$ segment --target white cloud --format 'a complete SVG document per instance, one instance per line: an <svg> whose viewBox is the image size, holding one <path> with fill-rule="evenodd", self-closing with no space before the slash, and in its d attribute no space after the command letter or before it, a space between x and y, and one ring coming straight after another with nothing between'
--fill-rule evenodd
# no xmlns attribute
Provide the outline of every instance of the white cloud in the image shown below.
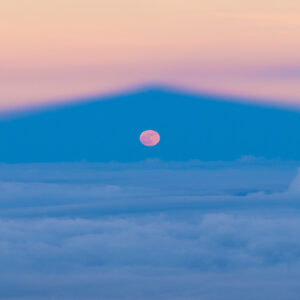
<svg viewBox="0 0 300 300"><path fill-rule="evenodd" d="M230 163L168 163L151 161L128 165L107 164L5 165L0 166L0 299L156 299L198 299L212 300L259 299L298 299L300 288L298 282L300 271L300 227L298 191L299 176L290 184L297 171L297 163L269 162L251 159Z"/></svg>

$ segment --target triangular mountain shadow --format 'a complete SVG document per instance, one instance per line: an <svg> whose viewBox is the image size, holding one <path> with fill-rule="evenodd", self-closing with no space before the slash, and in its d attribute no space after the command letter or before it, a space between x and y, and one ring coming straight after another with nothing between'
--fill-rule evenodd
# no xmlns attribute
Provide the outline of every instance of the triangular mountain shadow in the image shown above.
<svg viewBox="0 0 300 300"><path fill-rule="evenodd" d="M234 102L224 101L219 97L204 95L192 95L170 91L166 89L144 89L137 92L111 97L105 101L100 98L95 97L87 101L78 102L71 104L33 111L25 115L20 115L10 119L4 119L0 121L0 135L1 139L0 154L0 161L9 163L28 162L64 162L85 160L98 162L119 161L123 162L138 161L149 158L180 161L195 159L206 161L217 160L234 160L244 155L249 155L271 159L278 158L285 160L300 160L300 113L291 111ZM148 148L139 144L139 134L145 129L155 129L161 134L161 142L157 147Z"/></svg>

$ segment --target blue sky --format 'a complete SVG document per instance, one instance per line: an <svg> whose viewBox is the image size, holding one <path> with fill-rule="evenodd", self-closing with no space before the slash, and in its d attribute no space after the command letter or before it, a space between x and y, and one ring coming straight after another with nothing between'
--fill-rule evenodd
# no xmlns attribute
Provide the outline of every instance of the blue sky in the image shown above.
<svg viewBox="0 0 300 300"><path fill-rule="evenodd" d="M238 99L205 94L197 95L180 92L176 90L153 87L106 98L96 97L78 100L76 104L70 104L35 110L0 119L0 130L2 142L0 149L0 162L12 163L53 162L72 162L76 161L105 162L117 161L122 162L135 162L151 158L157 158L169 161L185 161L196 159L207 161L222 160L235 160L245 155L249 155L269 159L300 160L300 154L298 150L300 146L300 120L298 111L276 108L260 104L245 104L238 103ZM139 137L142 132L151 129L158 131L161 137L160 144L150 149L144 146L139 142Z"/></svg>

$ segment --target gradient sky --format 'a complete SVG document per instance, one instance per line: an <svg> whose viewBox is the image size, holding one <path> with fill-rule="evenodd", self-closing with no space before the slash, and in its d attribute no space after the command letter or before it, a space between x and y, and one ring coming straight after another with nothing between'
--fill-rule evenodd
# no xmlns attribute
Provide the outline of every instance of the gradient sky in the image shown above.
<svg viewBox="0 0 300 300"><path fill-rule="evenodd" d="M0 3L0 109L57 101L90 94L107 94L142 85L155 84L165 84L198 92L202 91L235 95L279 101L286 104L300 102L300 0L228 0L224 1L174 0L54 0L50 1L28 0L5 0Z"/></svg>

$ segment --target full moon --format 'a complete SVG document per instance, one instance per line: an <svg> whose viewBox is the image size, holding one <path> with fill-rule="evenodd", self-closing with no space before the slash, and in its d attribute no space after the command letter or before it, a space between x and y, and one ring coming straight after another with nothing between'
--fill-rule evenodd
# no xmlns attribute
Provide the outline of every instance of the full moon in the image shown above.
<svg viewBox="0 0 300 300"><path fill-rule="evenodd" d="M147 130L143 132L142 132L140 136L140 141L143 145L148 146L154 146L158 144L160 140L160 136L157 131L151 130Z"/></svg>

